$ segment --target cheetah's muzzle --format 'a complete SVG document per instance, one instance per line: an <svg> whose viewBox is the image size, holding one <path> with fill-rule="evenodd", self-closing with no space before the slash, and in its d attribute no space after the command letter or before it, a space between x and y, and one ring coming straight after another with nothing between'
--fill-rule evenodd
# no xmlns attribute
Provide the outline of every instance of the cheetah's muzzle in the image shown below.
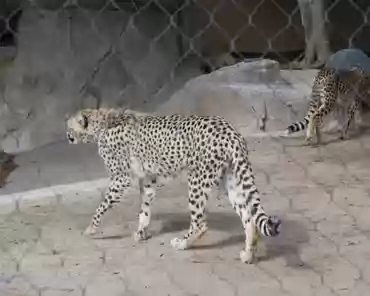
<svg viewBox="0 0 370 296"><path fill-rule="evenodd" d="M74 143L75 142L75 138L69 133L67 133L67 138L69 142L70 143Z"/></svg>

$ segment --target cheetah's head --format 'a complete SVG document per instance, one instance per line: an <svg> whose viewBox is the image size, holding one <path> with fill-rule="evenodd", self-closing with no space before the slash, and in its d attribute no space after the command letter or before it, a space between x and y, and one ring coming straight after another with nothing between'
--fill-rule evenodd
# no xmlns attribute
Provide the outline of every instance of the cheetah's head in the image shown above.
<svg viewBox="0 0 370 296"><path fill-rule="evenodd" d="M72 116L67 119L67 138L69 142L73 144L82 143L88 143L93 142L95 137L97 133L100 129L98 128L101 126L102 118L98 109L82 109Z"/></svg>
<svg viewBox="0 0 370 296"><path fill-rule="evenodd" d="M132 121L131 119L137 116L147 116L147 114L134 111L123 108L100 108L98 109L83 109L67 119L67 138L69 142L74 144L81 143L87 143L94 142L101 132L108 129L123 123L127 118L126 123Z"/></svg>

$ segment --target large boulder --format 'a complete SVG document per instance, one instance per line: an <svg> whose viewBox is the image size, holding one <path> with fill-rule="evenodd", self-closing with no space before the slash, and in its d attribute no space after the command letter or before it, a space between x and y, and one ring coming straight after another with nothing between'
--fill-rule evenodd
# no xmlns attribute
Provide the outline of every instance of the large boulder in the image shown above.
<svg viewBox="0 0 370 296"><path fill-rule="evenodd" d="M362 69L370 75L370 57L361 50L356 48L347 48L338 51L331 55L326 64L326 66L337 70L338 71L345 70L349 70L354 67L358 67ZM370 111L370 106L366 103L362 103L362 126L370 126L370 121L368 115ZM340 121L344 122L345 118L343 112L335 112L335 117Z"/></svg>
<svg viewBox="0 0 370 296"><path fill-rule="evenodd" d="M354 48L343 49L338 51L331 55L326 64L327 67L333 68L337 70L348 70L354 67L359 67L363 68L366 72L370 73L370 59L362 50Z"/></svg>
<svg viewBox="0 0 370 296"><path fill-rule="evenodd" d="M271 132L276 135L275 131L283 131L290 123L303 119L306 114L311 93L314 78L319 70L280 70L278 62L271 60L264 59L262 60L241 62L232 66L222 68L214 72L197 77L187 82L184 87L172 95L170 99L156 110L156 114L165 114L178 113L186 115L192 114L205 115L217 115L222 116L233 123L244 135L254 137L269 136L261 131ZM361 65L366 67L367 57L359 52L347 50L334 55L330 61L330 65L342 70L350 65ZM332 133L342 128L343 117L335 110L324 118L323 132ZM369 110L363 110L363 115L362 127L370 127L370 121ZM300 136L299 133L291 136Z"/></svg>
<svg viewBox="0 0 370 296"><path fill-rule="evenodd" d="M279 63L273 60L263 59L262 60L241 62L232 66L222 68L214 72L200 76L189 81L182 89L177 92L165 103L156 110L156 114L169 114L173 113L207 115L220 115L229 120L245 134L261 133L263 126L263 120L266 116L266 131L276 131L284 129L293 121L302 119L305 114L314 76L317 71L280 71Z"/></svg>
<svg viewBox="0 0 370 296"><path fill-rule="evenodd" d="M177 32L169 30L153 43L153 36L157 36L166 29L168 22L159 12L147 9L134 19L129 12L104 10L93 15L79 9L73 9L53 11L34 9L30 7L23 11L19 24L17 53L12 65L8 68L0 101L0 137L3 149L7 152L18 152L35 148L65 138L65 116L82 107L111 107L127 105L133 108L142 107L157 90L161 88L178 60L178 51L176 45Z"/></svg>

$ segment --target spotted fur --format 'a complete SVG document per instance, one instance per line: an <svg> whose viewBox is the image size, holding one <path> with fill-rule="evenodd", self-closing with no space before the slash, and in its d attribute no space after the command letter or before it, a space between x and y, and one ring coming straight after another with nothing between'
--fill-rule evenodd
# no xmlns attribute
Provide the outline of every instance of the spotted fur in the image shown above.
<svg viewBox="0 0 370 296"><path fill-rule="evenodd" d="M319 129L322 124L323 118L325 116L333 110L335 106L339 112L344 110L347 115L346 123L342 126L341 139L347 138L349 128L355 114L359 115L362 102L369 104L370 76L359 68L353 68L349 70L343 70L339 71L329 68L324 68L318 72L314 80L312 91L307 114L303 120L292 124L287 128L287 133L289 134L301 131L307 128L306 141L311 141L314 130L316 134L317 142L320 143L320 131Z"/></svg>
<svg viewBox="0 0 370 296"><path fill-rule="evenodd" d="M103 215L113 203L118 202L135 180L139 180L142 201L138 228L134 235L136 240L146 239L151 213L150 207L155 197L155 187L161 184L162 180L186 170L188 177L188 198L191 220L189 230L182 238L175 238L170 242L175 249L187 249L207 231L206 206L212 186L221 185L225 188L232 206L240 217L245 230L246 246L240 255L243 262L252 262L255 250L257 233L267 236L277 236L280 231L280 220L273 216L268 216L262 207L249 160L245 139L224 118L213 116L182 116L178 115L166 116L141 116L133 114L121 113L105 109L86 109L80 111L67 122L67 137L70 143L87 142L97 142L100 155L103 159L110 175L110 184L104 200L99 206L86 233L93 234L96 230Z"/></svg>

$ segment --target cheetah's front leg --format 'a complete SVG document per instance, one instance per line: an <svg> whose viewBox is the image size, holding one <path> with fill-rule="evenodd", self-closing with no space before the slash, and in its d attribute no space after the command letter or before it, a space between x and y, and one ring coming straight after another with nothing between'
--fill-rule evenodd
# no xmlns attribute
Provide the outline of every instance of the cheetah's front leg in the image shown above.
<svg viewBox="0 0 370 296"><path fill-rule="evenodd" d="M137 231L133 235L135 241L140 241L148 239L147 228L150 223L151 215L151 211L150 206L154 199L156 193L155 188L152 187L152 184L155 183L155 179L150 180L146 179L139 181L140 193L142 201L141 208L139 215L139 223Z"/></svg>
<svg viewBox="0 0 370 296"><path fill-rule="evenodd" d="M121 196L123 196L129 187L131 183L129 178L125 176L118 176L111 179L109 187L105 195L103 202L98 206L90 224L87 228L84 233L86 235L92 235L96 234L98 228L102 217L108 209L115 203L119 202Z"/></svg>

